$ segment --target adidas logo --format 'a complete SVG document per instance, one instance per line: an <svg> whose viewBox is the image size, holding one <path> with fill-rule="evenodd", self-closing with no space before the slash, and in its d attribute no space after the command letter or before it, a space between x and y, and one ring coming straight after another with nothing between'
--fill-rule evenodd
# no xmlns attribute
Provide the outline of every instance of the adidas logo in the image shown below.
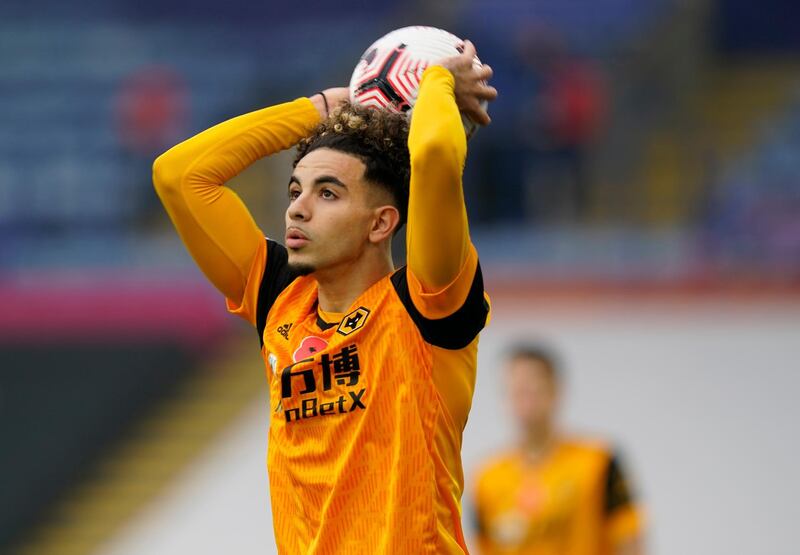
<svg viewBox="0 0 800 555"><path fill-rule="evenodd" d="M277 328L277 333L284 337L284 339L288 340L288 335L291 328L293 324L291 323L287 323Z"/></svg>

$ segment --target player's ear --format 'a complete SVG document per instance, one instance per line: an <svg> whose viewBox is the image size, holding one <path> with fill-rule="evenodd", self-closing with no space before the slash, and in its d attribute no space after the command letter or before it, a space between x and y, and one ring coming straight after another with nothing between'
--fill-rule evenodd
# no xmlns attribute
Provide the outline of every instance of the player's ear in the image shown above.
<svg viewBox="0 0 800 555"><path fill-rule="evenodd" d="M400 216L398 209L391 205L383 205L374 209L374 216L369 235L370 242L375 243L379 243L387 239L391 239L392 235L399 224Z"/></svg>

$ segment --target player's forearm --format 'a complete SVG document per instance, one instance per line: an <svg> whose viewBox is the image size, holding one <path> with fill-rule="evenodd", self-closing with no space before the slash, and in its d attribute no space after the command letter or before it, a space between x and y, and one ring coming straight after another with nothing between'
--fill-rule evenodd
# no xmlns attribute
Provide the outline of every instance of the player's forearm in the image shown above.
<svg viewBox="0 0 800 555"><path fill-rule="evenodd" d="M409 267L427 291L435 291L451 283L459 274L470 250L469 232L461 178L466 155L466 138L461 118L453 93L453 78L448 70L435 66L425 72L412 118L409 136L409 147L411 163L411 176L407 234Z"/></svg>
<svg viewBox="0 0 800 555"><path fill-rule="evenodd" d="M259 159L288 148L300 141L319 120L319 113L313 103L307 99L302 98L295 101L274 106L246 114L221 123L177 145L159 157L154 164L154 180L157 188L207 184L211 186L222 185Z"/></svg>

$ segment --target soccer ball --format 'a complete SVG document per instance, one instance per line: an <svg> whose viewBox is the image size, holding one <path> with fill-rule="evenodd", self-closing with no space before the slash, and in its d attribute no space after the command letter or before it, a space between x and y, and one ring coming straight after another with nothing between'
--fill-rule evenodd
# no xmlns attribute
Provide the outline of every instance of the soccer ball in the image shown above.
<svg viewBox="0 0 800 555"><path fill-rule="evenodd" d="M432 27L420 26L412 26L395 30L378 39L364 52L355 68L350 81L350 100L354 103L372 107L383 108L406 113L409 118L417 97L419 84L424 70L432 63L444 58L458 55L463 50L463 40L444 30ZM468 138L474 133L478 125L462 113L462 119ZM475 67L481 67L481 62L476 56L474 62ZM486 102L481 103L485 108Z"/></svg>

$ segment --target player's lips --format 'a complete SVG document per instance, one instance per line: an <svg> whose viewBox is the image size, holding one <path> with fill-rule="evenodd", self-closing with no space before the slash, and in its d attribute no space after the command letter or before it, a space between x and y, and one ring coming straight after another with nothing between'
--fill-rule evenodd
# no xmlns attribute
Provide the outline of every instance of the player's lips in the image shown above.
<svg viewBox="0 0 800 555"><path fill-rule="evenodd" d="M306 235L306 234L297 228L290 228L287 229L285 238L287 247L294 249L300 248L304 246L310 242L310 240Z"/></svg>

